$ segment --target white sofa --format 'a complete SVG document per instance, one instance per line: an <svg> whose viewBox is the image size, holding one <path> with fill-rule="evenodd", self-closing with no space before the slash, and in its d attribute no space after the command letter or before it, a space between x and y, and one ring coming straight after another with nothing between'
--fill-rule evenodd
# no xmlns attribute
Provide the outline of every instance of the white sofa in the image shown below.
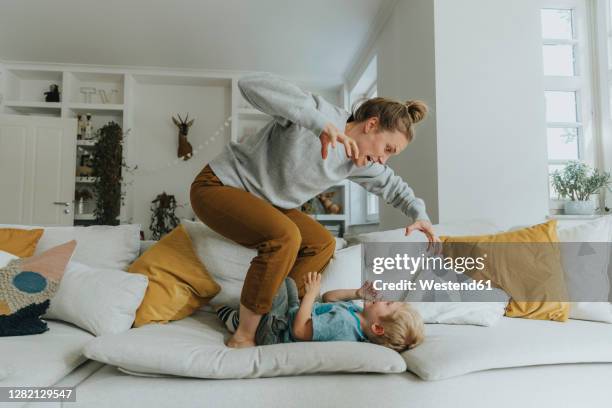
<svg viewBox="0 0 612 408"><path fill-rule="evenodd" d="M0 338L0 386L76 386L76 402L64 405L78 407L266 407L357 407L366 406L389 407L522 407L612 407L612 396L609 391L612 374L612 363L552 364L504 368L475 372L440 381L424 381L411 372L396 374L322 374L287 377L229 380L211 380L164 376L136 376L127 374L112 366L86 359L81 352L85 344L93 339L92 335L72 325L58 321L49 321L50 330L42 335L20 337ZM436 325L436 338L458 336L457 326ZM493 330L474 326L469 329L475 345L484 341L483 330ZM575 330L581 330L589 324L601 331L602 323L584 323ZM591 347L578 341L566 347L569 352L571 348ZM495 344L482 345L487 353L495 354ZM36 404L0 403L0 406L39 406ZM40 403L42 407L63 406L58 403ZM142 249L149 246L151 242L141 242ZM612 330L612 325L607 325L603 330ZM501 344L497 353L504 354ZM525 334L517 331L517 338ZM530 343L524 339L522 344Z"/></svg>

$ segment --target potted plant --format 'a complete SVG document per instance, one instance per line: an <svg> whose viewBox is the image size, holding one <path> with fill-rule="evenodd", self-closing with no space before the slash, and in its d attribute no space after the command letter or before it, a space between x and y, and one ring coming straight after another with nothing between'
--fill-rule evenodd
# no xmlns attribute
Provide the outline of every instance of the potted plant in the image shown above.
<svg viewBox="0 0 612 408"><path fill-rule="evenodd" d="M93 187L97 198L94 213L96 220L96 224L103 225L119 225L120 208L123 204L124 192L122 191L123 179L122 169L131 170L126 164L123 159L123 146L124 136L127 135L117 123L111 121L98 130L97 135L97 141L93 148L92 169L92 176L96 178Z"/></svg>
<svg viewBox="0 0 612 408"><path fill-rule="evenodd" d="M586 164L579 161L570 161L562 171L557 170L552 173L552 183L553 187L558 194L560 198L569 198L564 204L564 213L570 215L589 215L593 214L596 208L596 202L590 199L591 195L599 193L601 189L606 188L610 191L610 173L591 168Z"/></svg>
<svg viewBox="0 0 612 408"><path fill-rule="evenodd" d="M175 213L178 206L174 195L169 195L162 191L151 203L151 213L152 211L150 227L152 234L152 239L157 240L161 239L166 234L176 228L180 222Z"/></svg>

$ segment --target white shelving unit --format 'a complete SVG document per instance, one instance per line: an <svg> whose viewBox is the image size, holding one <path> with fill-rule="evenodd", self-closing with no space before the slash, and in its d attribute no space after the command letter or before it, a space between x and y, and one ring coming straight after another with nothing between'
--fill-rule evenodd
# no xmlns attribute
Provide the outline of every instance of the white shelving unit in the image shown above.
<svg viewBox="0 0 612 408"><path fill-rule="evenodd" d="M118 123L126 133L138 133L138 123L135 129L134 108L142 94L135 91L139 86L158 85L185 86L186 93L209 86L226 88L229 99L229 113L232 119L230 127L230 141L238 142L256 133L271 120L271 116L252 108L242 97L237 86L238 79L246 73L215 71L199 71L155 69L143 69L131 67L102 67L52 64L0 63L0 113L75 118L80 114L92 114L94 131L111 121ZM341 192L338 199L343 205L343 215L320 214L314 217L324 224L340 223L345 231L349 221L349 189L346 181L332 188ZM124 186L125 201L121 208L120 223L130 222L135 212L133 187ZM48 92L50 84L58 84L61 94L61 102L44 102L44 92ZM110 100L105 101L97 92L89 101L81 91L82 86L105 91ZM92 223L93 214L75 214L75 224ZM78 140L76 144L79 151L91 150L95 141ZM93 178L76 177L77 188L85 188L93 183ZM123 150L125 158L129 158L130 146L128 134ZM77 156L75 171L80 160ZM130 147L137 150L136 145Z"/></svg>
<svg viewBox="0 0 612 408"><path fill-rule="evenodd" d="M2 81L3 98L0 103L0 112L12 114L61 117L66 118L75 118L79 115L91 114L94 132L110 121L114 121L124 128L124 110L125 90L124 86L126 73L122 72L98 72L94 70L81 71L74 69L66 69L62 67L44 68L34 65L5 66L3 70ZM77 163L75 163L75 173L79 164L81 151L85 153L93 147L96 141L90 140L77 140ZM61 95L60 102L46 102L44 93L48 91L51 84L58 85ZM91 184L96 180L91 177L75 177L76 189L91 189ZM94 220L93 214L76 214L77 206L75 202L75 224ZM91 95L89 101L81 91L83 87L95 88L97 93ZM104 99L100 91L104 91L108 99Z"/></svg>

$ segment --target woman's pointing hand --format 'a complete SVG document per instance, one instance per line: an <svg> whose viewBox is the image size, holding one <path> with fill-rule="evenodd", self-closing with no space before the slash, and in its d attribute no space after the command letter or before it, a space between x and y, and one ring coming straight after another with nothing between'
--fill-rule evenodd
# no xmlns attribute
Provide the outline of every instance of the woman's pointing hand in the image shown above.
<svg viewBox="0 0 612 408"><path fill-rule="evenodd" d="M347 158L353 158L357 159L359 156L359 150L356 141L343 133L332 123L328 122L319 137L321 142L321 150L322 158L326 159L328 155L328 147L330 143L334 149L338 141L343 144L346 152Z"/></svg>

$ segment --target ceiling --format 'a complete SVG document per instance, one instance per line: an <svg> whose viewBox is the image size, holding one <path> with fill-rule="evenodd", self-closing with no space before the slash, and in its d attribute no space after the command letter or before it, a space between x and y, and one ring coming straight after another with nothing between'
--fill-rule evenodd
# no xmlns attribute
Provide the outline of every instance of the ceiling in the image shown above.
<svg viewBox="0 0 612 408"><path fill-rule="evenodd" d="M288 76L327 83L341 83L370 36L377 22L377 15L390 1L384 0L54 0L0 0L0 60L131 66L160 67L225 70L269 71Z"/></svg>

